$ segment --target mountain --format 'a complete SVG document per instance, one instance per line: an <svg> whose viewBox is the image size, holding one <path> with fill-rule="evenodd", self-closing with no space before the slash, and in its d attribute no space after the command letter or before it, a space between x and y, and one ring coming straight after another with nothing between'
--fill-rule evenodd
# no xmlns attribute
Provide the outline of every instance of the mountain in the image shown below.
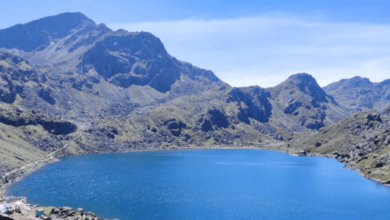
<svg viewBox="0 0 390 220"><path fill-rule="evenodd" d="M277 86L270 88L262 88L258 86L235 88L222 81L211 71L199 68L175 58L168 53L160 40L151 33L143 32L113 31L103 24L97 24L81 13L65 13L10 27L0 31L0 149L6 156L0 158L0 175L20 166L52 156L87 154L93 153L139 151L159 149L222 146L280 146L280 142L291 140L305 132L317 131L347 117L356 109L342 98L345 91L352 91L345 81L321 88L311 75L304 73L295 74ZM379 91L388 91L386 82L371 85L380 96L371 108L382 107L381 100L386 100L387 95ZM13 182L18 175L5 178L2 182ZM361 98L369 94L362 93Z"/></svg>
<svg viewBox="0 0 390 220"><path fill-rule="evenodd" d="M321 88L313 77L308 74L303 73L297 74L291 76L284 82L271 89L271 96L275 101L279 107L279 109L283 109L284 114L294 121L299 123L299 125L311 129L318 129L324 126L335 122L348 116L347 111L340 106L338 102L337 102Z"/></svg>
<svg viewBox="0 0 390 220"><path fill-rule="evenodd" d="M349 79L343 79L337 82L331 84L323 88L330 95L339 103L340 103L347 109L351 112L355 112L374 109L380 112L390 105L390 80L386 80L382 82L378 83L373 83L367 78L362 78L358 76Z"/></svg>
<svg viewBox="0 0 390 220"><path fill-rule="evenodd" d="M66 13L44 18L21 25L17 25L0 31L0 48L18 55L27 60L34 66L40 69L56 73L73 73L102 78L108 82L126 89L132 85L147 85L162 93L168 92L175 83L192 84L193 80L202 82L197 84L206 87L212 84L220 85L223 83L210 71L203 70L184 62L179 61L168 54L160 40L151 34L144 32L128 32L124 30L113 31L102 24L98 25L80 13ZM189 86L189 91L199 89Z"/></svg>
<svg viewBox="0 0 390 220"><path fill-rule="evenodd" d="M337 121L347 116L347 111L343 108L319 86L315 79L310 75L305 73L301 73L290 76L287 80L276 86L271 88L261 88L256 86L252 87L238 88L233 89L227 102L236 102L241 114L240 114L242 122L250 123L248 117L269 125L278 130L279 135L269 134L277 139L290 138L299 133L308 129L318 130L320 128Z"/></svg>

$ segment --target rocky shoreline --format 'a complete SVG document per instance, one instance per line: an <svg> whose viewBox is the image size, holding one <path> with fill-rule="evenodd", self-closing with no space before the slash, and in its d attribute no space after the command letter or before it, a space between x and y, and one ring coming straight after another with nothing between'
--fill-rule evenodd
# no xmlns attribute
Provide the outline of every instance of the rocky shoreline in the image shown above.
<svg viewBox="0 0 390 220"><path fill-rule="evenodd" d="M355 170L358 170L360 175L366 178L382 184L388 186L390 186L388 182L368 176L363 172L359 168L352 166L342 157L338 155L334 154L324 154L307 151L306 150L294 149L287 147L288 142L279 142L265 145L251 146L244 146L240 147L232 146L213 146L207 147L171 148L150 148L143 150L136 150L136 149L124 152L112 152L94 153L97 154L120 153L142 152L157 151L187 150L202 150L217 149L221 150L228 149L249 149L266 150L279 151L283 152L292 156L301 156L320 157L335 158L339 162L344 164L344 168ZM7 191L10 186L16 182L22 180L26 176L38 170L44 166L54 162L57 162L61 159L56 159L34 166L27 170L21 170L10 175L6 179L6 184L0 185L0 196L7 196ZM80 156L78 155L66 155L69 156Z"/></svg>
<svg viewBox="0 0 390 220"><path fill-rule="evenodd" d="M375 114L372 112L362 112L351 116L346 119L321 129L318 132L302 134L287 142L264 143L257 145L238 146L218 145L213 145L206 147L176 147L178 146L167 147L132 149L120 152L121 153L148 151L185 150L226 149L248 149L271 150L280 151L295 156L310 156L334 158L338 161L344 164L344 168L358 170L360 175L364 177L385 185L390 186L389 182L386 175L376 175L385 169L388 163L390 154L386 151L388 140L386 133L390 131L390 114L385 115L381 118L379 114ZM2 179L2 184L0 190L0 196L5 196L10 185L20 180L29 174L39 169L45 165L51 163L58 161L58 158L51 158L41 163L37 163L27 168L14 172ZM74 210L68 207L56 208L52 207L46 219L64 219L71 217L80 216L81 209ZM87 215L83 219L102 219L92 215ZM89 152L89 154L100 153L119 153L119 152ZM67 154L62 152L62 156L78 156ZM345 137L351 138L346 144ZM340 138L343 142L337 142Z"/></svg>
<svg viewBox="0 0 390 220"><path fill-rule="evenodd" d="M232 146L212 146L208 147L170 148L150 148L143 150L136 150L136 149L120 153L140 152L151 151L157 151L180 150L196 150L219 149L221 150L226 149L248 149L269 150L280 151L288 154L294 156L309 156L320 157L335 158L339 162L344 164L344 168L358 170L360 175L364 177L387 186L390 186L390 184L380 179L374 178L368 175L356 166L352 166L349 161L337 154L331 153L325 154L299 149L288 147L290 142L278 142L264 145L252 146L244 146L240 147ZM21 170L10 175L6 179L6 184L1 185L0 192L0 196L6 196L8 187L14 183L21 180L26 176L48 164L59 161L60 160L56 158L52 160L32 167L27 170ZM110 153L114 153L112 152L99 153L99 154ZM66 155L69 156L79 156L77 155Z"/></svg>
<svg viewBox="0 0 390 220"><path fill-rule="evenodd" d="M67 219L82 220L103 220L103 218L98 217L95 213L91 212L87 212L82 208L78 208L74 210L73 208L64 206L65 207L42 207L38 205L30 205L28 204L24 205L16 204L16 202L10 202L6 204L9 209L3 214L0 213L0 220L22 220L26 219L33 220L60 220L64 219L69 220ZM39 217L36 214L37 210L43 212ZM25 208L28 207L28 209Z"/></svg>

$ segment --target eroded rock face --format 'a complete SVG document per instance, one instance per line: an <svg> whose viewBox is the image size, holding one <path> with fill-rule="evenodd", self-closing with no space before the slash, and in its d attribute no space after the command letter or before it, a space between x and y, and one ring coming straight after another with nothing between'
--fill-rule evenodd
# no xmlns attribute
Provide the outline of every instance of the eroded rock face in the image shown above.
<svg viewBox="0 0 390 220"><path fill-rule="evenodd" d="M245 88L235 88L230 92L228 102L237 102L240 107L240 113L238 117L244 122L249 124L249 119L247 118L252 118L260 122L268 122L270 117L272 113L272 106L269 100L270 94L268 91L259 87L249 87Z"/></svg>
<svg viewBox="0 0 390 220"><path fill-rule="evenodd" d="M292 101L289 102L288 106L284 109L284 113L287 114L293 114L298 108L302 106L302 103L301 102L292 100Z"/></svg>
<svg viewBox="0 0 390 220"><path fill-rule="evenodd" d="M94 68L97 72L107 80L116 85L124 87L128 87L132 85L149 85L157 90L161 92L169 91L172 84L179 79L180 74L172 58L169 56L160 40L151 34L146 32L136 33L130 33L122 31L113 34L113 36L108 36L103 40L98 43L84 54L80 65L84 67L84 72L88 72L90 68Z"/></svg>
<svg viewBox="0 0 390 220"><path fill-rule="evenodd" d="M174 122L173 122L168 125L168 129L171 131L172 135L176 136L180 136L181 132L181 130L187 127L188 126L184 123L180 121L178 123Z"/></svg>
<svg viewBox="0 0 390 220"><path fill-rule="evenodd" d="M39 76L33 68L29 65L28 61L27 61L9 53L4 53L0 52L0 101L10 104L14 102L18 93L21 97L25 97L24 90L24 84L30 81L37 82L39 81Z"/></svg>
<svg viewBox="0 0 390 220"><path fill-rule="evenodd" d="M221 111L217 109L213 109L208 111L206 117L201 119L200 121L203 121L202 126L202 130L206 132L211 131L217 129L223 128L227 128L230 124L227 116Z"/></svg>
<svg viewBox="0 0 390 220"><path fill-rule="evenodd" d="M33 116L28 118L21 117L18 114L9 116L10 115L4 115L0 113L0 123L13 126L15 127L31 125L40 125L47 131L55 135L66 135L74 132L77 130L77 126L74 124L69 122L59 121L52 121L38 116L38 117Z"/></svg>
<svg viewBox="0 0 390 220"><path fill-rule="evenodd" d="M43 88L38 91L38 96L40 97L47 102L52 105L55 105L56 101L55 100L51 95L51 89L43 89Z"/></svg>

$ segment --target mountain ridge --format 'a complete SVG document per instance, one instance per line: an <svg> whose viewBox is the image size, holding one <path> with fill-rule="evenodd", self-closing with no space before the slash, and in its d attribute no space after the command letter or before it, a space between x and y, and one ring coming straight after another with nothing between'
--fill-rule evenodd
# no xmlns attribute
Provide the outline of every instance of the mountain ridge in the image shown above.
<svg viewBox="0 0 390 220"><path fill-rule="evenodd" d="M33 39L22 39L16 38L11 42L1 40L8 38L9 29L0 30L0 117L4 123L0 122L0 140L7 144L3 151L9 152L2 163L0 174L27 163L16 159L28 157L27 153L19 154L16 149L24 149L29 152L36 147L38 154L33 154L35 159L44 157L64 146L68 140L80 137L57 155L72 155L109 152L121 152L179 148L223 146L276 146L282 141L296 140L302 132L316 133L323 128L343 120L366 104L367 109L386 109L390 102L387 98L388 81L377 84L358 78L337 82L321 89L314 77L306 73L294 74L274 87L264 88L257 86L235 88L229 85L218 78L212 71L199 68L189 63L181 61L170 55L159 38L148 32L130 32L123 30L113 31L102 24L97 24L80 13L67 13L41 19L11 28L32 30ZM72 17L74 21L67 26L56 25L56 28L64 28L58 33L49 26L61 22L68 16ZM54 132L45 125L50 122L54 130L61 130L57 125L69 126L71 133ZM374 89L378 97L373 105L365 102L372 100L368 89ZM354 85L355 81L365 84L366 88ZM30 40L34 43L29 48L24 44ZM350 98L357 91L359 100ZM15 118L19 118L22 123L16 125ZM350 94L349 98L342 95Z"/></svg>
<svg viewBox="0 0 390 220"><path fill-rule="evenodd" d="M323 89L332 96L340 103L352 113L359 111L363 111L373 109L377 109L378 112L382 112L389 104L390 98L390 80L385 80L381 82L375 83L371 82L368 78L364 78L358 76L348 79L343 79L337 82L330 84Z"/></svg>

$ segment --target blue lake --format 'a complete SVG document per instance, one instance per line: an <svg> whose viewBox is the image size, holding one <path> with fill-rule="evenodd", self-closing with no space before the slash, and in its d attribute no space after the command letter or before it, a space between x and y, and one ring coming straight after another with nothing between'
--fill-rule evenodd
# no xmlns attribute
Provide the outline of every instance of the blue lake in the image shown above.
<svg viewBox="0 0 390 220"><path fill-rule="evenodd" d="M87 211L91 211L104 218L135 219L158 219L165 220L188 219L213 220L226 219L345 219L390 219L390 189L358 175L357 171L345 169L342 164L333 159L316 157L294 157L280 152L257 150L188 150L186 151L172 151L90 155L64 158L59 162L50 164L35 172L10 187L9 194L23 195L28 187L28 198L30 203L43 205L79 207L83 207Z"/></svg>

